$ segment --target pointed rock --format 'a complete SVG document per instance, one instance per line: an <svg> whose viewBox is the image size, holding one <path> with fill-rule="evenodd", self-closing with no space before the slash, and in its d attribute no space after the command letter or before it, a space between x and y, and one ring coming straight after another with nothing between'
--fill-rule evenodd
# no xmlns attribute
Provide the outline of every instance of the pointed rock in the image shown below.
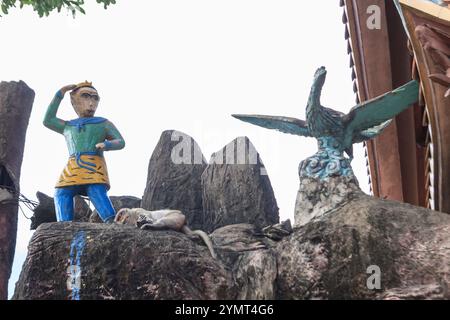
<svg viewBox="0 0 450 320"><path fill-rule="evenodd" d="M213 154L209 164L202 176L203 196L203 217L205 230L210 232L220 227L233 224L246 223L254 224L260 228L279 222L279 213L276 201L270 181L259 155L253 145L247 137L238 137L221 150Z"/></svg>
<svg viewBox="0 0 450 320"><path fill-rule="evenodd" d="M193 229L203 229L202 220L202 199L201 176L206 167L206 161L198 145L193 138L188 135L178 131L172 130L168 130L163 132L149 162L147 182L142 201L142 207L147 210L172 209L177 209L182 211L186 215L189 226Z"/></svg>

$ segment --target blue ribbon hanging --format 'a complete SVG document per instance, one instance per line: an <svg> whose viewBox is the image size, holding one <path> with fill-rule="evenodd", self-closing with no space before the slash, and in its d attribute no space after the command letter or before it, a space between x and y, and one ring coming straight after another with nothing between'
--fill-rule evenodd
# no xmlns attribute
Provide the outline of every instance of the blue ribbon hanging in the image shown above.
<svg viewBox="0 0 450 320"><path fill-rule="evenodd" d="M75 158L76 162L79 167L82 168L86 169L93 172L96 172L96 164L94 163L82 160L81 157L83 155L99 155L99 153L97 152L78 152L70 156L76 157Z"/></svg>

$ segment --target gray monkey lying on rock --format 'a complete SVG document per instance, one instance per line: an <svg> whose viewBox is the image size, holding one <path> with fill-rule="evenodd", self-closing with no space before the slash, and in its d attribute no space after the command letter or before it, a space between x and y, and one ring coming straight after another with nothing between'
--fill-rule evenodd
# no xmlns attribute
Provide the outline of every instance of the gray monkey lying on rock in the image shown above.
<svg viewBox="0 0 450 320"><path fill-rule="evenodd" d="M212 242L207 234L200 230L191 230L186 224L186 217L181 211L169 209L150 211L140 208L135 208L131 209L127 208L123 208L118 211L114 220L116 223L130 225L137 227L144 230L148 229L153 230L159 230L168 229L181 232L187 235L196 235L202 238L209 250L213 258L217 258L213 246Z"/></svg>

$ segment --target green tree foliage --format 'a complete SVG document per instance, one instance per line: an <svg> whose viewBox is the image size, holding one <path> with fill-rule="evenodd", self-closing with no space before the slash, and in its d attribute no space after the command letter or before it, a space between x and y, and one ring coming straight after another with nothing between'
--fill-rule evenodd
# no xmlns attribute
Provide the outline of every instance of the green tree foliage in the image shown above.
<svg viewBox="0 0 450 320"><path fill-rule="evenodd" d="M21 9L25 6L32 6L33 10L37 12L40 17L48 16L50 12L56 10L60 12L62 8L65 8L72 12L73 16L78 12L85 13L83 7L86 1L82 0L1 0L1 10L2 14L8 14L9 9L16 6L17 3ZM116 3L116 0L96 0L96 2L103 5L105 9L110 5Z"/></svg>

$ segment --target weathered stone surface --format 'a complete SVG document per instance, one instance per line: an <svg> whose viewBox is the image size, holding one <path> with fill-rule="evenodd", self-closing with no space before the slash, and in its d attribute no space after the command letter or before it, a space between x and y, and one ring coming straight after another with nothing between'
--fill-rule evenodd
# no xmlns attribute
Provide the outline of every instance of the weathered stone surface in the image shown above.
<svg viewBox="0 0 450 320"><path fill-rule="evenodd" d="M125 208L139 208L141 205L141 199L137 197L131 196L111 196L109 197L116 212L117 213L120 209ZM94 210L88 221L90 222L97 223L101 223L103 222L98 214L97 210Z"/></svg>
<svg viewBox="0 0 450 320"><path fill-rule="evenodd" d="M236 264L237 260L241 257L242 253L262 249L267 249L271 244L261 231L260 229L253 225L249 224L236 224L234 225L229 225L215 230L210 236L215 246L217 254L222 261L231 268Z"/></svg>
<svg viewBox="0 0 450 320"><path fill-rule="evenodd" d="M203 211L204 229L210 232L223 226L242 223L249 223L261 228L279 222L278 208L271 184L259 155L247 137L238 137L221 150L213 154L208 166L202 175L203 197Z"/></svg>
<svg viewBox="0 0 450 320"><path fill-rule="evenodd" d="M18 214L18 203L16 200L19 198L20 186L19 186L26 134L30 115L35 95L34 91L27 86L23 81L15 82L16 81L6 82L0 82L0 185L2 202L0 200L0 300L7 299L8 282L13 264L16 241Z"/></svg>
<svg viewBox="0 0 450 320"><path fill-rule="evenodd" d="M358 182L355 177L340 176L321 179L317 179L306 177L300 175L300 184L296 201L294 219L295 217L295 222L294 226L302 226L314 219L320 217L330 211L335 210L344 204L364 193L359 189Z"/></svg>
<svg viewBox="0 0 450 320"><path fill-rule="evenodd" d="M266 237L275 241L279 241L285 237L291 234L293 231L290 220L289 219L281 223L269 226L263 228L262 231Z"/></svg>
<svg viewBox="0 0 450 320"><path fill-rule="evenodd" d="M354 199L296 229L292 235L279 242L276 249L278 257L277 297L283 299L359 299L380 298L393 296L397 291L398 297L409 298L417 297L426 298L434 298L439 296L430 287L448 288L450 284L450 215L393 201L382 200L358 193ZM367 279L372 275L367 273L367 267L377 265L381 272L381 290L370 290L367 286ZM440 290L440 297L450 298L448 291Z"/></svg>
<svg viewBox="0 0 450 320"><path fill-rule="evenodd" d="M59 223L42 224L34 234L30 242L28 255L18 282L13 299L72 299L74 292L69 290L67 284L70 273L70 264L76 254L80 253L79 269L81 273L79 299L234 299L237 293L230 272L225 270L222 264L212 258L206 246L198 246L183 234L171 231L144 231L129 226L119 225L65 222ZM71 251L81 234L83 248Z"/></svg>
<svg viewBox="0 0 450 320"><path fill-rule="evenodd" d="M73 292L66 286L70 275L70 263L74 256L72 249L82 231L84 244L80 260L81 278L79 299L275 299L277 270L276 253L268 248L273 246L273 241L265 238L257 227L247 224L228 226L218 229L210 236L219 255L219 260L214 260L201 240L195 237L188 237L181 233L170 231L145 231L122 225L75 223L58 223L42 224L35 233L30 243L29 252L16 288L14 299L73 299Z"/></svg>
<svg viewBox="0 0 450 320"><path fill-rule="evenodd" d="M148 210L171 209L177 209L182 211L186 215L189 226L194 229L203 229L202 216L202 199L201 176L206 166L206 161L199 147L193 138L181 132L173 130L169 130L163 132L149 162L146 188L142 200L142 208Z"/></svg>
<svg viewBox="0 0 450 320"><path fill-rule="evenodd" d="M239 291L237 299L248 300L272 300L276 298L276 288L277 266L277 262L275 253L272 250L268 249L264 250L251 251L243 253L236 264L237 269L236 274L236 280Z"/></svg>
<svg viewBox="0 0 450 320"><path fill-rule="evenodd" d="M249 224L237 224L230 225L217 229L210 235L220 259L228 268L232 270L238 289L237 299L253 300L254 299L275 299L276 285L275 281L277 274L277 266L276 255L271 248L277 243L266 237L266 236L260 229L253 225Z"/></svg>
<svg viewBox="0 0 450 320"><path fill-rule="evenodd" d="M402 288L396 288L390 289L377 296L377 299L388 300L442 300L450 298L448 288L439 285L433 284L435 285L420 285Z"/></svg>
<svg viewBox="0 0 450 320"><path fill-rule="evenodd" d="M296 227L290 235L288 222L262 229L252 224L238 224L221 227L210 234L218 259L214 260L201 240L174 231L145 231L122 225L75 223L54 223L41 225L32 237L28 255L15 291L14 299L70 299L74 291L68 290L67 281L71 273L68 267L74 261L73 256L81 249L73 250L81 234L84 243L80 257L81 278L79 299L450 299L450 215L393 201L377 199L358 192L347 202L335 209L316 216L303 226ZM371 288L367 285L377 285L373 273L368 273L369 268L379 268L379 288Z"/></svg>
<svg viewBox="0 0 450 320"><path fill-rule="evenodd" d="M51 197L41 192L37 192L36 196L40 204L34 209L34 213L31 218L31 222L30 229L35 230L40 224L44 223L57 222L54 202L54 198ZM82 197L76 196L74 199L74 221L83 222L88 222L92 213L88 205Z"/></svg>

